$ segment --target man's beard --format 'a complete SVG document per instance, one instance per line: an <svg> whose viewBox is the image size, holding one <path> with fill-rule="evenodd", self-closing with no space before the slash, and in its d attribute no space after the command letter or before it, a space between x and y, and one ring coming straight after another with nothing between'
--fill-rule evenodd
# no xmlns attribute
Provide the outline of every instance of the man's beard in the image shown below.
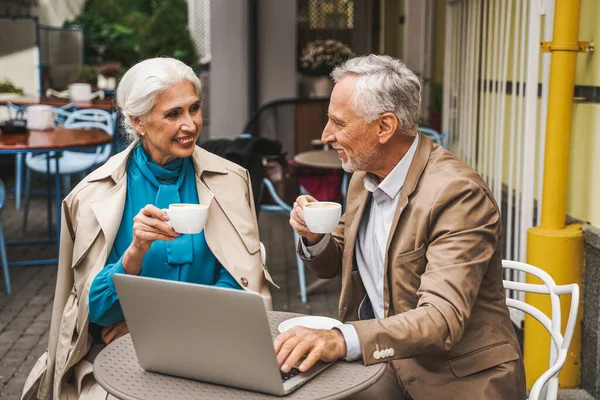
<svg viewBox="0 0 600 400"><path fill-rule="evenodd" d="M373 150L368 154L363 154L357 157L355 156L352 158L344 151L346 155L346 161L342 161L342 166L343 170L347 173L351 173L359 171L367 171L369 163L372 163L380 157L381 157L381 150L378 148Z"/></svg>

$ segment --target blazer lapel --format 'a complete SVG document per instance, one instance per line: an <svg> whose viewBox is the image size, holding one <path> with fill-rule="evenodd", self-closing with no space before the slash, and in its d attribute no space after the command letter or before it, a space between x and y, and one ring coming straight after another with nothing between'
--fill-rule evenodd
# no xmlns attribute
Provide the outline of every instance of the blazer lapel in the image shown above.
<svg viewBox="0 0 600 400"><path fill-rule="evenodd" d="M353 173L352 179L356 185L360 185L356 193L352 192L352 196L347 199L352 199L352 203L348 205L344 218L345 222L350 222L344 235L344 250L342 272L342 280L343 284L340 302L340 304L350 304L351 300L355 303L351 309L358 309L358 305L362 299L355 299L352 294L352 271L354 266L355 252L355 245L361 222L370 193L365 189L363 184L365 173L361 172ZM348 317L340 310L342 320ZM352 215L352 210L356 210Z"/></svg>
<svg viewBox="0 0 600 400"><path fill-rule="evenodd" d="M384 282L387 282L387 275L389 267L389 252L391 244L399 232L397 228L399 220L402 214L409 202L409 196L413 193L420 178L427 164L431 152L432 144L431 140L419 132L419 143L414 157L409 169L406 179L400 192L400 196L390 230L390 234L386 246L384 266ZM384 316L387 317L389 312L388 289L388 285L384 285Z"/></svg>

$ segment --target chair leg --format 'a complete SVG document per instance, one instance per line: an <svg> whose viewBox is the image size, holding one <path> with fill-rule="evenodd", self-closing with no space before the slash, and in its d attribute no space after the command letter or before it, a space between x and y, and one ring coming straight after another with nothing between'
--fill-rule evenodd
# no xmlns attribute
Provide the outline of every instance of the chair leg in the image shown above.
<svg viewBox="0 0 600 400"><path fill-rule="evenodd" d="M25 179L25 193L23 214L22 229L22 233L26 233L27 229L28 219L28 214L30 202L31 182L31 169L26 166Z"/></svg>
<svg viewBox="0 0 600 400"><path fill-rule="evenodd" d="M62 179L63 181L63 193L67 194L70 193L71 189L71 176L67 174L68 175L64 175Z"/></svg>
<svg viewBox="0 0 600 400"><path fill-rule="evenodd" d="M15 159L16 173L15 171L16 176L15 195L15 204L16 210L20 210L21 202L22 184L23 176L22 178L23 168L23 153L17 153Z"/></svg>
<svg viewBox="0 0 600 400"><path fill-rule="evenodd" d="M305 268L304 263L296 252L296 259L298 272L300 291L302 303L307 304L307 292L306 287ZM297 246L300 239L300 237L294 230L294 246Z"/></svg>
<svg viewBox="0 0 600 400"><path fill-rule="evenodd" d="M0 261L2 264L3 271L5 282L6 290L8 295L12 294L11 293L11 286L9 273L8 266L8 262L6 253L5 244L2 226L2 220L0 214Z"/></svg>

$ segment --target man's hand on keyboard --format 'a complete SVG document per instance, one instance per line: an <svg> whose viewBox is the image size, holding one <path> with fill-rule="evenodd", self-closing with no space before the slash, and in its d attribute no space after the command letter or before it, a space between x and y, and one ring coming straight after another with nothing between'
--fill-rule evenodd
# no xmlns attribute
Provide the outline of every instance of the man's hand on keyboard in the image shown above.
<svg viewBox="0 0 600 400"><path fill-rule="evenodd" d="M274 346L279 366L282 372L286 373L305 355L307 356L298 368L302 372L308 370L318 361L331 362L346 356L346 344L342 334L338 329L328 330L321 330L313 329L297 326L277 336L274 343Z"/></svg>

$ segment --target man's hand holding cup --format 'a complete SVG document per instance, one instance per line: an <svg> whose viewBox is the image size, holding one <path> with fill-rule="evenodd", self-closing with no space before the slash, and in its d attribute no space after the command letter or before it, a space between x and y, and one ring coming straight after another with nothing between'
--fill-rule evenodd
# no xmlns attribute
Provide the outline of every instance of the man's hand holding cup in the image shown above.
<svg viewBox="0 0 600 400"><path fill-rule="evenodd" d="M295 231L306 240L306 245L311 246L317 244L324 236L327 233L333 232L337 226L341 215L341 205L333 202L320 202L311 196L307 195L303 195L298 197L290 214L290 224Z"/></svg>

